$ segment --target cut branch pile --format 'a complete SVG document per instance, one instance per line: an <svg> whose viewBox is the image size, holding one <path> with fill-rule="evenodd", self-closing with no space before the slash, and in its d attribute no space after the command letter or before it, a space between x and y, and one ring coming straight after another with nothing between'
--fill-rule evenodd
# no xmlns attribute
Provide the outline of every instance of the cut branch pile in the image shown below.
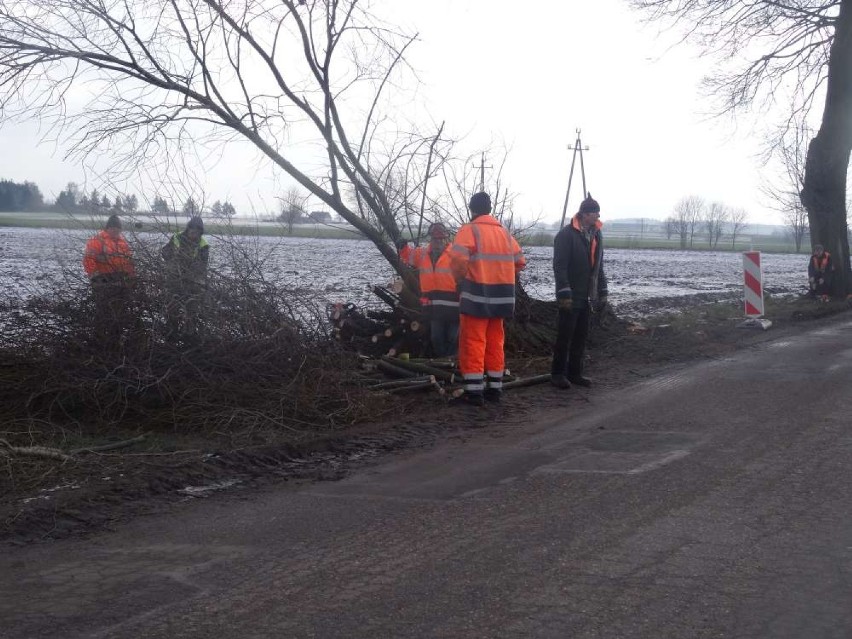
<svg viewBox="0 0 852 639"><path fill-rule="evenodd" d="M374 286L373 293L387 306L378 310L361 311L353 304L332 304L327 309L328 320L332 324L334 337L349 349L366 356L375 357L386 355L393 357L405 353L417 357L429 354L430 350L428 320L424 320L420 309L411 309L404 306L398 294L384 287Z"/></svg>
<svg viewBox="0 0 852 639"><path fill-rule="evenodd" d="M421 314L404 307L398 294L383 287L374 287L373 293L387 305L387 309L362 311L353 304L336 304L328 306L327 315L337 340L364 357L364 367L374 374L362 379L369 389L397 392L432 389L442 394L458 394L462 387L462 377L454 362L446 360L424 359L430 352L428 320L423 320ZM554 301L546 302L529 297L522 287L518 285L515 317L505 323L507 357L551 356L556 336L557 305ZM608 306L592 315L592 342L615 326L617 320ZM506 371L504 390L524 387L549 381L549 375L535 375L517 379Z"/></svg>
<svg viewBox="0 0 852 639"><path fill-rule="evenodd" d="M150 431L245 433L276 429L294 440L373 418L384 409L373 393L367 393L355 379L361 366L358 356L329 339L328 326L312 302L235 268L230 275L211 273L193 330L171 330L165 313L173 293L163 286L157 263L147 264L143 255L137 255L137 278L114 317L105 317L88 283L73 279L47 294L0 305L0 424L41 422L50 426L46 430L96 435L112 432L117 427ZM6 454L24 455L23 447L50 442L0 428L0 438L7 440Z"/></svg>

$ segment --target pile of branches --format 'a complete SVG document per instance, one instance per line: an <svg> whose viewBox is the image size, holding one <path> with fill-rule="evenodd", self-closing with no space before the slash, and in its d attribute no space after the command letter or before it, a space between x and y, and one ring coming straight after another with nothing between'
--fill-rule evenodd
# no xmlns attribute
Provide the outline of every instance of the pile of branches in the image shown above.
<svg viewBox="0 0 852 639"><path fill-rule="evenodd" d="M420 308L412 309L404 304L398 292L385 287L373 286L373 293L383 303L381 308L360 309L352 303L329 305L326 310L328 321L332 328L335 339L347 348L365 356L377 358L384 356L394 357L407 352L412 358L431 355L428 321L424 319Z"/></svg>
<svg viewBox="0 0 852 639"><path fill-rule="evenodd" d="M414 358L431 356L428 319L423 316L421 310L405 307L398 292L375 285L372 292L386 305L380 309L360 309L352 303L328 305L326 314L336 340L360 354L374 358L393 357L405 353ZM556 302L537 300L528 295L519 283L516 289L516 304L514 317L505 324L505 346L507 357L539 356L550 356L556 339L558 310ZM592 341L603 339L616 328L618 321L610 305L592 314Z"/></svg>
<svg viewBox="0 0 852 639"><path fill-rule="evenodd" d="M319 306L306 299L299 299L270 282L275 273L260 274L263 269L248 270L235 259L224 260L210 275L194 331L176 335L168 329L165 314L169 294L159 261L153 251L137 251L137 276L120 318L96 318L97 305L90 287L75 268L69 268L64 280L52 291L0 306L0 422L6 425L0 437L21 429L9 425L38 423L81 434L108 433L117 427L184 432L249 432L256 428L286 430L297 440L306 432L332 430L372 417L379 408L374 398L353 381L360 359L334 342Z"/></svg>

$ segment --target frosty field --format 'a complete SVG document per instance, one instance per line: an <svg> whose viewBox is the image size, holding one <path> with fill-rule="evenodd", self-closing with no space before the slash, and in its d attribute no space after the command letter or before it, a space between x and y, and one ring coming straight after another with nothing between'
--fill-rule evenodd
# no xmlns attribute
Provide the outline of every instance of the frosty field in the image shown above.
<svg viewBox="0 0 852 639"><path fill-rule="evenodd" d="M273 237L221 237L211 236L211 268L224 268L223 254L236 252L250 255L266 276L291 289L297 294L323 302L353 302L360 305L377 302L370 290L374 284L386 285L395 277L392 269L369 241ZM742 292L742 256L738 253L658 250L610 249L605 252L605 269L609 280L610 300L619 312L628 315L639 314L651 299L678 298L681 303L692 297L698 300L736 298ZM71 280L82 278L81 257L87 233L57 229L13 228L0 228L0 283L6 299L29 297L45 290L47 284L71 275ZM771 295L791 295L805 292L808 255L763 254L764 288ZM548 247L530 247L525 249L529 264L521 279L530 296L548 300L553 296L552 249ZM167 238L147 233L127 236L137 250L156 249Z"/></svg>

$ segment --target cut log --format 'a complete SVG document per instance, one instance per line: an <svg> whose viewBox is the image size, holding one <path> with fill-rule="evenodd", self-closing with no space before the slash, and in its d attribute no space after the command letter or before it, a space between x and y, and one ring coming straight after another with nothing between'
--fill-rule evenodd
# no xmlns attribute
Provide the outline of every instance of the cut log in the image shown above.
<svg viewBox="0 0 852 639"><path fill-rule="evenodd" d="M382 390L394 388L420 382L428 382L430 383L435 382L435 377L431 376L421 376L413 378L383 382L368 386L369 390Z"/></svg>
<svg viewBox="0 0 852 639"><path fill-rule="evenodd" d="M399 307L400 303L399 297L392 292L382 287L374 286L372 292L384 302L393 308Z"/></svg>
<svg viewBox="0 0 852 639"><path fill-rule="evenodd" d="M377 361L377 367L384 372L395 377L402 378L412 378L421 376L421 374L412 370L400 367L390 363L384 359Z"/></svg>
<svg viewBox="0 0 852 639"><path fill-rule="evenodd" d="M386 390L390 393L394 393L431 388L433 387L434 383L429 381L414 381L410 383L410 384L393 388Z"/></svg>
<svg viewBox="0 0 852 639"><path fill-rule="evenodd" d="M517 388L534 385L547 382L551 379L551 374L543 374L525 378L519 379L510 382L504 383L502 388L505 390L513 388Z"/></svg>
<svg viewBox="0 0 852 639"><path fill-rule="evenodd" d="M448 360L421 358L412 358L410 361L417 363L424 364L431 367L449 370L456 370L457 366L456 362Z"/></svg>
<svg viewBox="0 0 852 639"><path fill-rule="evenodd" d="M452 372L429 366L428 365L408 360L393 359L391 364L422 374L427 374L432 375L437 379L451 383L456 382L456 377ZM382 361L388 361L392 358L382 357Z"/></svg>

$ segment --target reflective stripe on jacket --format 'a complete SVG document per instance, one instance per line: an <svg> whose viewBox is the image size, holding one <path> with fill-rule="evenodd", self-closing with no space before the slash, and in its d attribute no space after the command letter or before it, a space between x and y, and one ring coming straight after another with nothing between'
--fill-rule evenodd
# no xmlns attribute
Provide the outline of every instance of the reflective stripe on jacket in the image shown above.
<svg viewBox="0 0 852 639"><path fill-rule="evenodd" d="M87 241L82 262L86 274L90 279L102 275L109 275L119 273L123 273L131 277L135 275L135 269L132 259L132 250L122 235L117 239L113 239L106 230L102 230Z"/></svg>
<svg viewBox="0 0 852 639"><path fill-rule="evenodd" d="M183 251L189 258L194 259L198 258L201 250L207 248L209 245L206 239L202 236L197 243L193 243L187 240L185 248L183 245L182 238L183 240L184 232L174 234L171 240L171 243L176 251L183 249Z"/></svg>
<svg viewBox="0 0 852 639"><path fill-rule="evenodd" d="M524 268L526 262L520 247L508 231L492 215L480 215L460 229L451 247L451 267L455 276L460 282L460 313L477 317L511 317L514 309L516 273Z"/></svg>
<svg viewBox="0 0 852 639"><path fill-rule="evenodd" d="M433 317L450 319L459 317L459 296L457 284L451 266L451 259L450 246L446 247L433 266L430 252L430 246L415 248L408 256L408 264L417 270L421 294L421 303L425 306L431 308Z"/></svg>
<svg viewBox="0 0 852 639"><path fill-rule="evenodd" d="M170 241L161 249L161 255L166 263L167 271L170 276L176 277L183 281L202 284L206 277L209 258L209 242L202 236L196 244L185 237L185 232L174 234Z"/></svg>

